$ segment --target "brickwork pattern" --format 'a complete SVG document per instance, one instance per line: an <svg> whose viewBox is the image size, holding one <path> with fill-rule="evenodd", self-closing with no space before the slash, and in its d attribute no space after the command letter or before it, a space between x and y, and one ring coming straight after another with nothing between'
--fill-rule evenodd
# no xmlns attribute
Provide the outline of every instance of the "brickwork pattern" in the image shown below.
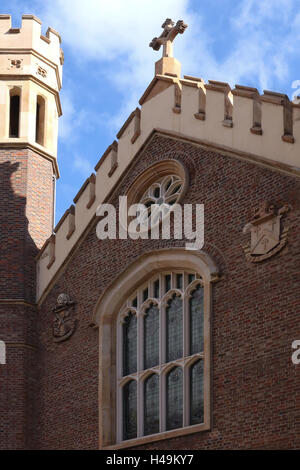
<svg viewBox="0 0 300 470"><path fill-rule="evenodd" d="M52 208L53 194L52 163L30 150L24 150L0 150L0 285L0 298L19 299L35 302L35 266L34 259L39 249L52 232Z"/></svg>
<svg viewBox="0 0 300 470"><path fill-rule="evenodd" d="M0 366L0 449L15 449L34 448L35 426L35 409L37 385L37 310L34 305L35 299L35 290L36 268L34 259L39 249L51 232L52 226L52 200L53 196L52 175L52 163L30 150L6 150L0 149L0 339L6 343L7 351L7 364ZM8 300L20 300L19 304L2 303Z"/></svg>
<svg viewBox="0 0 300 470"><path fill-rule="evenodd" d="M215 260L223 273L223 279L213 286L212 349L212 412L213 422L211 431L153 443L138 447L146 449L204 449L295 448L300 446L299 413L299 375L291 360L291 343L299 334L299 311L300 303L299 278L300 182L294 178L185 143L166 138L155 136L151 143L138 157L110 201L117 205L119 196L124 194L137 176L151 164L165 158L174 158L182 161L189 171L190 181L184 203L205 203L205 249ZM94 449L98 447L98 331L89 327L93 308L102 291L142 254L163 247L182 246L183 241L151 240L97 240L94 226L81 247L76 252L44 302L39 315L40 354L39 359L40 387L38 433L40 448ZM280 207L286 202L292 203L293 209L284 219L284 224L290 226L288 246L275 257L257 265L247 262L242 247L250 236L242 234L243 226L252 219L252 209L265 200L271 200ZM77 301L76 313L78 320L78 329L66 343L54 344L51 333L54 306L57 295L64 291Z"/></svg>

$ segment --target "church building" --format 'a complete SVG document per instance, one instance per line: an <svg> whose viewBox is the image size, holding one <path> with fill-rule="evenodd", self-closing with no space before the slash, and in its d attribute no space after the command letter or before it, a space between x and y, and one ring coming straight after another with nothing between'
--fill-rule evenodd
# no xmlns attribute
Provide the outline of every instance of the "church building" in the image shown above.
<svg viewBox="0 0 300 470"><path fill-rule="evenodd" d="M11 15L0 15L0 342L0 449L194 449L295 449L300 447L299 366L292 361L293 344L299 337L300 291L300 104L284 94L241 85L231 88L228 83L181 75L181 65L173 55L173 40L188 27L183 21L165 20L160 35L149 44L155 50L162 50L162 57L155 63L155 73L139 102L101 157L92 174L74 194L73 203L55 224L55 181L60 177L57 150L58 119L62 114L60 95L64 57L59 33L51 28L42 36L40 19L31 15L23 15L21 28L11 28ZM147 230L138 237L129 236L131 216L120 203L144 205ZM190 221L195 237L205 234L203 243L192 245L192 238L177 235ZM152 208L168 207L167 212L159 211L156 226L160 236L151 236ZM102 221L111 227L118 226L116 237L99 236ZM171 221L170 237L162 237L161 230L165 220ZM181 207L185 217L176 226L175 208ZM115 221L105 215L111 206L115 209Z"/></svg>

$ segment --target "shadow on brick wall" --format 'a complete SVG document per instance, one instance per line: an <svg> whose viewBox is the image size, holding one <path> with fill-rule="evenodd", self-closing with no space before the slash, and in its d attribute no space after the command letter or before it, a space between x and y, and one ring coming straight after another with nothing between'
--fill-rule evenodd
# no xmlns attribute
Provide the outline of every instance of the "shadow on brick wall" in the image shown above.
<svg viewBox="0 0 300 470"><path fill-rule="evenodd" d="M0 298L4 299L20 299L35 302L35 263L34 258L37 254L38 250L28 231L28 220L26 216L26 197L27 169L19 162L13 163L6 161L0 164Z"/></svg>

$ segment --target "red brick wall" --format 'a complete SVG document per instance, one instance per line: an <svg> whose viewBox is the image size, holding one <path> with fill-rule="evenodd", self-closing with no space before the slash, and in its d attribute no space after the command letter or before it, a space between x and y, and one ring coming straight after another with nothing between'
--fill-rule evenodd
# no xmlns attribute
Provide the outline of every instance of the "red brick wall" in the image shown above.
<svg viewBox="0 0 300 470"><path fill-rule="evenodd" d="M37 341L36 335L37 309L31 304L35 302L35 265L34 258L42 244L51 233L52 225L52 164L30 150L1 150L0 149L0 340L5 341L7 348L7 364L0 367L0 449L19 449L33 447L35 390L37 382L37 365L36 361Z"/></svg>
<svg viewBox="0 0 300 470"><path fill-rule="evenodd" d="M20 305L0 305L0 339L5 341L7 350L6 353L6 365L0 365L0 449L22 449L34 448L35 409L37 378L37 340L36 335L37 313L36 307Z"/></svg>
<svg viewBox="0 0 300 470"><path fill-rule="evenodd" d="M119 194L123 195L138 174L154 162L167 158L180 159L186 166L191 177L184 203L205 203L205 250L213 257L225 278L213 286L212 345L213 350L212 363L212 410L213 422L211 431L146 445L140 448L164 449L295 448L300 446L300 433L296 423L299 418L299 372L291 360L291 342L299 336L299 317L300 299L299 280L300 180L252 164L204 150L190 144L156 136L138 158L112 199L113 204L117 204ZM94 306L101 293L123 270L143 253L162 247L182 246L182 241L139 240L99 241L93 228L60 277L44 302L39 315L39 361L40 387L37 434L40 448L96 449L98 445L98 331L89 327ZM273 258L256 265L247 262L241 246L250 238L242 233L244 225L251 220L253 208L265 200L270 200L280 207L286 202L292 203L293 209L284 219L284 224L290 226L288 246ZM62 291L76 300L77 330L67 342L55 344L52 337L53 308L57 297Z"/></svg>
<svg viewBox="0 0 300 470"><path fill-rule="evenodd" d="M30 150L0 150L0 225L1 229L0 236L0 299L23 299L29 301L35 301L35 267L34 258L45 240L50 236L52 229L52 212L53 198L52 163Z"/></svg>

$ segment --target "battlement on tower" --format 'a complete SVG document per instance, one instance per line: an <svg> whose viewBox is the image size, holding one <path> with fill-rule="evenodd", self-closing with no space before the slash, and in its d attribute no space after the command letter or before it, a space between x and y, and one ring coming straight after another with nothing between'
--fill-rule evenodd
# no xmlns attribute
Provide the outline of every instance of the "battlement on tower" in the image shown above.
<svg viewBox="0 0 300 470"><path fill-rule="evenodd" d="M53 29L49 27L45 35L42 35L42 21L33 15L22 15L21 28L12 28L11 15L0 15L0 49L1 53L0 66L0 73L8 75L18 73L37 75L40 78L44 79L48 85L58 90L61 88L62 78L63 52L61 48L61 39L59 33ZM56 70L56 84L51 77L47 81L47 76L51 75L51 69ZM37 65L37 58L44 64ZM34 59L30 60L29 55L34 56Z"/></svg>

